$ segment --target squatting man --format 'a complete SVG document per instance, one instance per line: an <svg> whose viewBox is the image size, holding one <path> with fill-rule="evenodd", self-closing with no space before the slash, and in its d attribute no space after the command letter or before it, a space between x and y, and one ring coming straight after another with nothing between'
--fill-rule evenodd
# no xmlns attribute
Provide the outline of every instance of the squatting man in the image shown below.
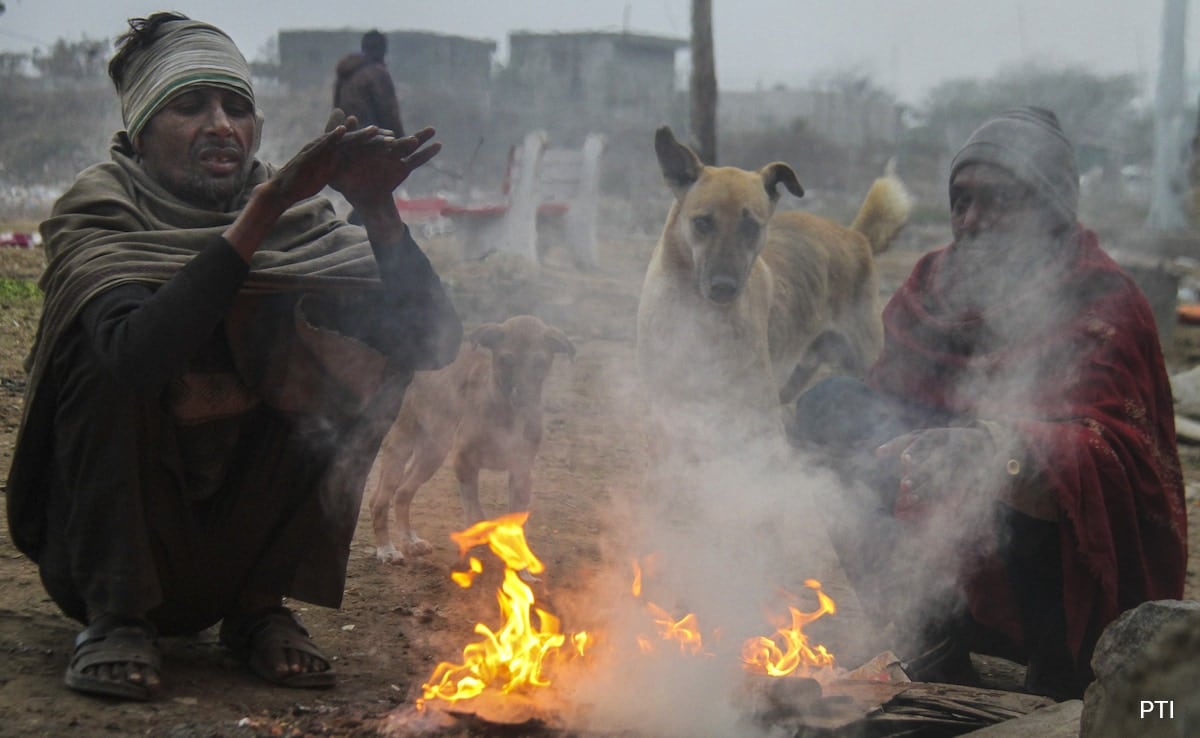
<svg viewBox="0 0 1200 738"><path fill-rule="evenodd" d="M6 494L12 539L37 564L46 590L65 614L87 625L77 637L64 680L69 688L90 694L145 701L160 691L162 664L156 636L193 633L220 622L220 641L271 683L295 687L333 686L335 670L282 598L339 607L365 475L413 372L449 364L459 347L463 328L437 276L400 219L391 196L395 188L439 151L430 128L404 138L335 113L329 127L278 170L255 159L262 125L246 60L224 32L176 13L157 13L130 21L109 66L126 126L111 140L110 159L82 171L41 227L49 262L42 280L44 310L31 356L25 406ZM362 219L362 228L340 221L320 192L327 185L344 195Z"/></svg>

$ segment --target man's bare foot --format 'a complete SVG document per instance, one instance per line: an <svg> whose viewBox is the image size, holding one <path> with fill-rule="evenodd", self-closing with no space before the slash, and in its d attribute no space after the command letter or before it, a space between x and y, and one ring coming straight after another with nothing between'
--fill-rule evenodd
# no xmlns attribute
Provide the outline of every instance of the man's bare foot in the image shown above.
<svg viewBox="0 0 1200 738"><path fill-rule="evenodd" d="M155 630L145 619L104 614L92 619L89 625L76 637L74 650L64 681L69 688L87 694L131 700L145 701L155 697L160 686L161 655L157 647Z"/></svg>
<svg viewBox="0 0 1200 738"><path fill-rule="evenodd" d="M226 617L221 626L220 641L245 660L253 672L266 681L283 686L305 688L326 688L335 685L336 677L330 661L309 637L308 632L294 613L281 605L258 610L252 613Z"/></svg>

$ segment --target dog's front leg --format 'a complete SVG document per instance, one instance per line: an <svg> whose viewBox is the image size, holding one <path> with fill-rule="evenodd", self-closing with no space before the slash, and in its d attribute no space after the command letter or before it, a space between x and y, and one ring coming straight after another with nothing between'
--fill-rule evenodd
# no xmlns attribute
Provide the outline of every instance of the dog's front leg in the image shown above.
<svg viewBox="0 0 1200 738"><path fill-rule="evenodd" d="M532 498L532 457L528 461L522 460L510 468L508 475L509 513L521 512L530 510ZM533 584L539 582L539 578L530 573L528 569L521 569L518 573L519 577L528 584Z"/></svg>
<svg viewBox="0 0 1200 738"><path fill-rule="evenodd" d="M468 527L484 519L484 515L480 504L478 483L480 466L463 456L459 456L455 462L455 470L464 517L465 523Z"/></svg>
<svg viewBox="0 0 1200 738"><path fill-rule="evenodd" d="M419 537L411 525L411 505L416 493L436 472L441 467L445 452L432 443L423 443L418 445L401 481L394 494L395 522L400 551L393 553L392 560L385 563L401 563L406 557L426 555L433 552L433 546L427 541Z"/></svg>
<svg viewBox="0 0 1200 738"><path fill-rule="evenodd" d="M512 467L508 475L508 498L509 512L515 512L526 511L530 509L532 497L532 464L521 463Z"/></svg>
<svg viewBox="0 0 1200 738"><path fill-rule="evenodd" d="M396 478L403 479L405 467L412 453L413 444L398 426L393 426L384 440L374 463L373 473L376 483L370 502L370 506L377 558L383 563L394 563L403 561L404 555L393 546L389 531L389 514L391 510L395 492L400 485Z"/></svg>

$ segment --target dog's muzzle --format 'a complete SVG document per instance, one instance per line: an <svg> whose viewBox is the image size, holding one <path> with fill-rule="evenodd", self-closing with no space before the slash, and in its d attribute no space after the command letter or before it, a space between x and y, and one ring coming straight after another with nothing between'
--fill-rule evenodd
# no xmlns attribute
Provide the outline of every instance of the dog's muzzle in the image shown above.
<svg viewBox="0 0 1200 738"><path fill-rule="evenodd" d="M728 276L721 275L715 276L708 280L705 292L708 299L719 304L727 304L731 302L736 298L740 291L740 285L738 281L733 278Z"/></svg>

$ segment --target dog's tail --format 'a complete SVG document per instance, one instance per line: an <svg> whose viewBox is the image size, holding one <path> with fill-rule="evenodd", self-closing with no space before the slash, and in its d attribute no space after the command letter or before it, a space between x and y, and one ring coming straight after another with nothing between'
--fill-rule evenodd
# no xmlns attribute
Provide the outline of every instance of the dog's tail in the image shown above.
<svg viewBox="0 0 1200 738"><path fill-rule="evenodd" d="M890 243L908 221L912 208L912 199L907 189L896 173L895 159L891 158L887 164L884 174L873 182L851 226L852 229L861 233L867 238L874 254L879 254L886 250Z"/></svg>

